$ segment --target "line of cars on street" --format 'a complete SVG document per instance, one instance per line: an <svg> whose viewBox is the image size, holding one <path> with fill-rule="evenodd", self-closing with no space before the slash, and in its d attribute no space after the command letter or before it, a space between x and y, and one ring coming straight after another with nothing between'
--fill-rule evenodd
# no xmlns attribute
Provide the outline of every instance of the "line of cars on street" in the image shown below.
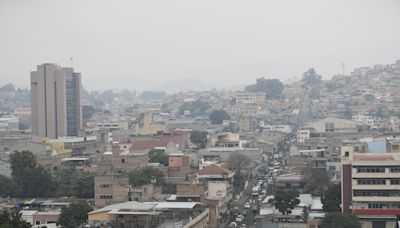
<svg viewBox="0 0 400 228"><path fill-rule="evenodd" d="M249 214L250 209L252 209L255 215L259 210L262 205L262 202L266 197L269 193L272 193L273 187L278 175L282 172L282 168L281 161L283 160L281 154L275 154L272 159L269 163L268 167L262 169L261 166L258 166L259 172L258 172L255 180L255 184L252 189L251 194L248 200L244 204L244 209L246 210L239 211L239 208L236 208L234 215L235 215L234 220L229 225L229 227L239 228L245 228L247 223L244 223L250 219L245 217Z"/></svg>
<svg viewBox="0 0 400 228"><path fill-rule="evenodd" d="M236 228L245 228L247 227L245 223L245 216L247 215L247 211L240 211L239 207L235 207L234 209L234 213L235 217L234 216L234 221L232 221L229 225L229 227Z"/></svg>

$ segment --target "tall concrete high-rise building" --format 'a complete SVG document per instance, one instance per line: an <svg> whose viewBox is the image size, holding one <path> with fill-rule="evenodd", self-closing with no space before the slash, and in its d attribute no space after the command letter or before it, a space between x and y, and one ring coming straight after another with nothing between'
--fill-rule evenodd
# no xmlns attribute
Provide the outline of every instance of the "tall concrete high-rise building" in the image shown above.
<svg viewBox="0 0 400 228"><path fill-rule="evenodd" d="M46 63L38 66L36 71L31 72L31 106L32 114L31 118L32 124L32 133L39 136L51 138L55 138L69 136L77 136L78 132L82 125L82 113L80 89L81 87L81 74L74 72L73 68L66 68L58 66L55 64Z"/></svg>

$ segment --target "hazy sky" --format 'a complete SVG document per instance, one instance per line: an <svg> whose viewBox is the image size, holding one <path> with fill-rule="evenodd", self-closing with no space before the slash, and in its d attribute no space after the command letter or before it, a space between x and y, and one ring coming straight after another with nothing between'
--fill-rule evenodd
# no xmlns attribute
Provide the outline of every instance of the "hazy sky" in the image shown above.
<svg viewBox="0 0 400 228"><path fill-rule="evenodd" d="M295 77L299 78L308 67L313 67L326 78L341 72L341 62L347 63L346 70L347 74L355 67L372 65L377 63L389 64L400 58L400 0L242 0L238 1L230 0L144 0L140 1L130 0L0 0L0 84L11 82L23 87L29 87L29 72L36 69L36 65L46 62L53 62L63 66L70 66L70 57L74 58L73 65L76 70L82 73L84 87L91 89L136 88L140 90L158 88L167 82L185 78L201 79L205 83L215 87L228 87L252 82L261 75L270 78L279 78L284 81Z"/></svg>

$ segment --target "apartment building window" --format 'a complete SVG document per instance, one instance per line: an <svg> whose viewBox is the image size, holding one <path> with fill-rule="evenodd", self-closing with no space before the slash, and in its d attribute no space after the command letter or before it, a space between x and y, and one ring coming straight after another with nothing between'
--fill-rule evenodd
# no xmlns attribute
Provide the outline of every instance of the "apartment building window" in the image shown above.
<svg viewBox="0 0 400 228"><path fill-rule="evenodd" d="M369 203L368 206L369 209L383 209L381 208L390 209L399 209L400 207L400 203Z"/></svg>
<svg viewBox="0 0 400 228"><path fill-rule="evenodd" d="M100 184L100 188L110 188L113 186L110 184Z"/></svg>
<svg viewBox="0 0 400 228"><path fill-rule="evenodd" d="M335 128L334 123L326 123L325 126L325 132L334 132L335 130Z"/></svg>
<svg viewBox="0 0 400 228"><path fill-rule="evenodd" d="M400 191L396 190L354 190L353 192L353 196L377 196L382 197L380 196L388 197L386 196L393 197L399 197L400 195Z"/></svg>
<svg viewBox="0 0 400 228"><path fill-rule="evenodd" d="M399 173L400 171L400 167L398 166L396 167L392 167L390 168L390 172L395 173Z"/></svg>
<svg viewBox="0 0 400 228"><path fill-rule="evenodd" d="M385 168L383 167L358 167L357 170L358 173L383 173L385 172Z"/></svg>
<svg viewBox="0 0 400 228"><path fill-rule="evenodd" d="M399 145L392 145L392 150L398 150L399 149Z"/></svg>
<svg viewBox="0 0 400 228"><path fill-rule="evenodd" d="M386 221L372 221L372 228L386 228Z"/></svg>
<svg viewBox="0 0 400 228"><path fill-rule="evenodd" d="M384 179L358 179L357 182L359 185L384 185L386 184L386 180Z"/></svg>
<svg viewBox="0 0 400 228"><path fill-rule="evenodd" d="M391 185L400 185L400 179L391 179L390 182Z"/></svg>
<svg viewBox="0 0 400 228"><path fill-rule="evenodd" d="M400 203L391 203L390 206L390 208L399 209L400 209Z"/></svg>
<svg viewBox="0 0 400 228"><path fill-rule="evenodd" d="M100 195L100 199L111 199L114 197L111 195Z"/></svg>
<svg viewBox="0 0 400 228"><path fill-rule="evenodd" d="M378 203L371 203L373 204L368 204L368 208L371 209L379 209L386 208L386 205Z"/></svg>

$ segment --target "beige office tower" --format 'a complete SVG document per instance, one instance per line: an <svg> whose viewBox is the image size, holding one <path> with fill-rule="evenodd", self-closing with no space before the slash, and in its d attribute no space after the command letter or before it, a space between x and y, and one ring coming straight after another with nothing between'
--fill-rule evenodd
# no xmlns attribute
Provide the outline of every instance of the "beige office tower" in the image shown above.
<svg viewBox="0 0 400 228"><path fill-rule="evenodd" d="M81 77L80 73L75 73L72 68L66 68L60 67L55 64L47 64L38 65L36 71L31 72L31 106L32 114L31 119L32 133L35 135L56 139L54 138L69 136L77 136L78 132L82 125L82 114L80 88L81 88Z"/></svg>

